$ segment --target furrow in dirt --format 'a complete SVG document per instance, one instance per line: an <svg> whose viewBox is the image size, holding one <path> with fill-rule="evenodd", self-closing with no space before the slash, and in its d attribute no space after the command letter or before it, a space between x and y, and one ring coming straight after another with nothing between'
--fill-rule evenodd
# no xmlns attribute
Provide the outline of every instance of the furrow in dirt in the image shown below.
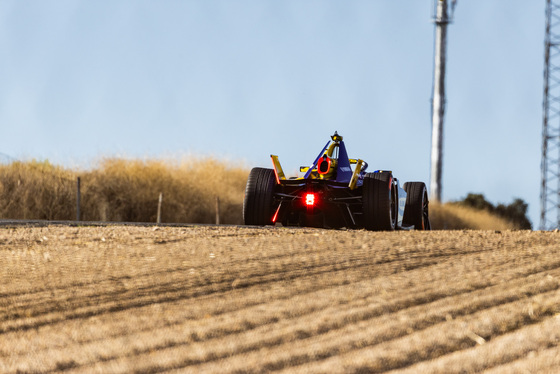
<svg viewBox="0 0 560 374"><path fill-rule="evenodd" d="M96 289L103 288L105 283L110 282L126 282L133 278L138 283L142 284L145 279L149 280L160 276L164 276L168 277L176 273L182 274L196 266L199 271L203 272L215 265L213 264L201 264L197 262L193 262L179 266L167 267L163 269L151 268L143 272L134 273L133 275L118 275L112 274L109 276L110 280L103 278L88 282L78 281L74 283L61 285L51 285L47 289L45 284L37 284L36 286L41 288L27 289L19 289L9 292L0 292L0 301L4 298L9 298L18 297L22 300L34 300L51 299L53 293L65 293L64 291L75 293L76 289ZM294 260L294 252L283 252L268 254L258 259L259 262L277 262L284 258L289 258ZM239 265L246 265L248 261L245 256L238 256L241 258L235 259L228 259L227 263L230 268L239 269ZM188 248L193 245L187 238L170 241L165 241L160 244L166 244L169 242L183 242ZM322 258L324 264L328 264L332 263L332 258ZM237 235L226 235L234 237ZM211 237L220 237L214 235Z"/></svg>
<svg viewBox="0 0 560 374"><path fill-rule="evenodd" d="M94 315L126 309L134 308L153 303L170 302L230 290L239 275L244 273L242 281L238 281L235 287L248 287L275 282L285 282L293 279L323 275L331 275L349 270L355 272L364 267L375 266L359 259L341 261L334 264L323 265L311 268L297 267L293 270L287 269L280 269L276 272L263 272L258 269L252 272L249 268L244 272L229 274L224 272L219 274L220 281L212 280L212 277L204 279L207 284L183 280L177 280L171 283L157 284L153 286L143 288L125 289L119 284L117 290L110 289L102 293L96 292L92 294L77 292L80 296L55 299L38 307L33 304L15 303L7 307L2 318L5 322L0 324L0 334L16 329L23 330L41 326L61 320L90 317ZM403 265L394 265L399 269L409 270L434 264L430 263L407 263ZM388 267L392 269L393 261L387 261ZM25 323L17 318L24 317Z"/></svg>
<svg viewBox="0 0 560 374"><path fill-rule="evenodd" d="M490 374L509 374L544 373L555 373L559 372L560 364L560 348L558 345L558 337L554 342L545 340L538 342L542 345L529 352L528 352L526 356L510 363L499 366L486 370L485 373ZM558 331L559 327L555 325L556 331ZM547 349L542 347L553 347Z"/></svg>
<svg viewBox="0 0 560 374"><path fill-rule="evenodd" d="M298 252L283 252L272 255L268 254L248 262L246 258L237 259L233 258L227 258L227 267L241 273L261 271L249 276L257 276L268 275L272 272L292 272L296 270L306 270L324 267L359 266L365 263L374 264L405 262L414 263L426 258L434 258L447 256L451 254L433 254L427 253L420 255L408 254L404 256L390 252L376 251L369 253L362 249L361 251L353 251L342 254L337 251L326 250L319 256L312 251L306 250ZM104 279L88 283L80 282L60 287L56 286L46 289L44 284L40 290L24 289L0 295L0 299L8 297L18 297L22 303L29 300L52 299L53 294L65 294L58 291L71 291L68 293L76 293L77 288L83 290L100 288L108 280ZM143 273L134 274L134 278L139 284L144 279L153 279L159 275L168 277L176 273L183 274L194 267L201 273L210 272L216 266L216 262L210 262L204 259L202 263L192 262L179 267L163 270L155 268ZM132 275L117 276L109 275L111 282L126 282L132 279ZM310 255L314 255L313 260L309 262ZM290 259L285 261L278 261L283 258ZM223 268L223 263L218 265Z"/></svg>
<svg viewBox="0 0 560 374"><path fill-rule="evenodd" d="M540 323L523 327L515 331L481 343L471 348L459 351L428 361L413 365L405 369L395 371L394 374L434 373L448 374L471 372L481 372L512 373L522 368L528 369L523 362L527 361L542 361L543 365L549 361L543 358L556 354L555 361L557 366L560 362L560 314L545 319ZM543 372L535 368L525 372ZM541 360L532 360L542 353ZM530 313L531 304L525 309ZM545 349L548 353L539 352Z"/></svg>
<svg viewBox="0 0 560 374"><path fill-rule="evenodd" d="M530 348L554 351L555 335L539 336L539 326L549 330L559 307L560 237L554 233L469 231L376 233L361 231L296 230L225 228L72 228L55 228L0 230L0 254L4 261L0 271L0 303L0 328L9 327L0 334L0 372L92 372L152 372L174 370L181 372L258 372L275 370L321 372L413 370L416 365L473 360L470 351L487 358L486 369L522 365ZM516 336L529 338L509 355L499 355ZM539 367L555 367L550 352Z"/></svg>
<svg viewBox="0 0 560 374"><path fill-rule="evenodd" d="M257 371L277 370L282 368L289 367L295 363L300 364L342 354L361 347L372 346L398 338L443 322L449 319L461 317L488 308L515 300L525 296L514 296L515 291L501 297L500 289L495 293L482 298L475 292L465 296L477 300L473 303L468 302L458 303L459 297L454 297L419 307L414 307L393 314L389 311L381 317L339 325L340 320L346 321L344 316L337 316L332 318L334 323L330 325L324 322L314 331L312 321L304 319L294 330L306 339L298 341L284 341L277 347L265 344L254 343L255 351L243 356L245 359L259 363ZM537 294L550 288L556 288L558 283L554 282L546 287L532 290ZM219 362L218 367L235 366L236 358L226 359L232 363ZM208 345L208 355L212 358L215 354ZM233 356L234 352L227 352L224 357ZM526 288L525 295L530 295L530 291ZM210 368L206 364L200 368ZM266 354L261 355L266 347Z"/></svg>
<svg viewBox="0 0 560 374"><path fill-rule="evenodd" d="M297 373L318 373L327 371L331 372L358 373L362 372L377 373L407 367L419 362L431 360L451 353L470 348L476 345L514 331L524 326L540 322L560 311L560 291L556 290L550 293L542 294L522 300L486 310L464 317L445 322L406 336L371 347L358 349L317 362L290 368L288 372Z"/></svg>
<svg viewBox="0 0 560 374"><path fill-rule="evenodd" d="M220 270L217 276L213 275L202 280L193 278L186 270L174 281L147 286L138 285L138 279L134 280L128 288L134 288L129 291L125 282L116 282L108 281L106 285L113 288L102 292L98 288L86 289L72 289L72 293L61 293L45 292L37 305L34 299L26 301L21 301L17 298L12 298L9 303L5 301L4 313L0 315L0 321L20 316L29 317L56 312L62 308L69 309L91 305L100 305L115 298L126 300L130 298L134 300L139 297L157 294L164 294L163 300L174 300L189 296L181 295L170 297L166 294L170 292L183 293L176 287L195 287L206 284L213 284L214 292L220 292L228 288L228 285L238 280L236 287L250 287L263 283L278 281L283 281L303 276L310 276L323 273L341 271L376 265L363 261L358 258L351 258L336 263L312 267L297 267L293 270L285 269L279 269L268 272L258 268L243 268L239 271L230 273ZM410 271L417 267L432 266L434 262L423 263L404 259L401 270ZM398 260L392 261L380 261L380 263L392 263L399 264ZM138 307L138 303L132 300L131 307ZM122 308L128 308L123 302Z"/></svg>
<svg viewBox="0 0 560 374"><path fill-rule="evenodd" d="M155 372L213 361L254 351L257 357L262 349L281 351L283 355L281 360L268 360L263 358L262 367L266 370L277 370L296 362L300 364L346 352L358 346L369 346L400 337L452 318L477 312L483 309L514 301L558 288L559 270L552 279L549 273L512 283L506 283L487 289L447 298L421 306L417 305L403 310L399 307L412 300L396 300L392 303L382 304L373 304L359 308L343 309L331 307L308 314L297 316L297 320L281 319L277 316L268 322L272 325L259 327L253 325L253 321L235 319L223 326L218 323L204 330L189 330L196 338L164 333L160 339L146 335L134 341L150 342L142 348L136 346L133 350L123 351L122 355L127 356L123 361L130 360L130 356L149 354L154 355L156 351L161 350L163 356L168 355L170 349L177 353L187 347L196 353L177 355L184 358L179 362L173 361L170 367L134 369L147 372ZM106 365L113 367L116 362L111 362ZM178 327L182 332L188 329ZM372 329L371 325L380 326ZM109 357L103 359L109 361Z"/></svg>
<svg viewBox="0 0 560 374"><path fill-rule="evenodd" d="M290 250L286 250L285 239L275 240L276 244L267 238L258 238L260 242L250 244L251 252L244 251L233 257L228 255L227 263L234 268L251 260L270 263L277 267L280 258L292 259L283 264L291 266L309 261L310 255L314 256L313 261L321 260L323 264L332 264L348 257L348 253L373 263L381 263L385 261L389 261L430 257L433 258L488 251L488 246L461 248L451 248L443 250L432 250L428 251L421 245L408 243L405 251L386 240L374 240L365 242L354 232L341 232L338 236L349 236L348 242L342 240L344 247L332 245L328 248L324 248L320 256L306 244L299 247L289 243ZM220 248L224 243L219 241L211 242L199 240L195 241L184 239L181 245L167 245L167 243L175 243L176 239L167 239L156 240L164 245L157 245L164 251L169 247L176 248L181 246L180 253L203 246ZM151 268L147 271L143 272L133 266L134 274L121 276L117 274L106 274L116 281L129 279L132 275L136 278L149 277L162 270L155 268ZM31 289L19 286L20 291L6 293L6 289L0 292L3 296L26 295L31 295L35 292L45 292L44 282L36 282L42 289ZM203 271L205 266L215 266L204 256L188 256L188 266L194 266ZM117 243L116 249L120 250L124 241L113 238L104 242L93 242L101 246L102 251L111 251ZM72 290L85 284L79 277L75 283L63 286L55 284L45 291L52 291L58 287L67 288ZM291 235L303 240L308 240L324 236L314 232L305 232L298 235ZM30 250L39 257L48 246L42 244L38 250ZM165 269L165 273L184 270L185 266L174 269ZM120 264L124 264L123 260L129 261L138 261L134 258L118 258ZM270 245L266 250L262 250L263 245ZM27 279L30 273L21 274ZM63 260L77 261L71 257ZM90 265L96 266L96 262L90 261ZM348 246L355 248L348 252ZM377 233L368 233L373 235L373 240ZM49 244L57 244L56 240ZM96 284L99 280L90 283ZM313 262L311 266L318 265ZM56 264L50 263L49 267ZM59 251L65 252L64 248Z"/></svg>
<svg viewBox="0 0 560 374"><path fill-rule="evenodd" d="M36 328L50 324L76 319L86 318L119 311L138 308L144 306L159 303L166 303L205 296L228 291L233 287L253 287L259 285L266 285L272 282L285 282L303 277L305 278L321 276L326 279L330 279L336 272L344 272L346 268L340 269L323 269L306 273L298 272L292 272L288 275L272 276L254 277L246 283L236 285L230 280L191 288L182 288L164 289L144 294L133 291L127 292L123 295L111 295L86 299L85 305L68 305L57 303L44 310L25 309L21 312L12 312L12 316L0 324L0 334L18 330L23 331ZM330 287L342 283L347 283L348 279L340 280L335 283L321 283L321 287ZM353 266L352 271L356 273L361 266ZM411 269L417 268L410 265Z"/></svg>

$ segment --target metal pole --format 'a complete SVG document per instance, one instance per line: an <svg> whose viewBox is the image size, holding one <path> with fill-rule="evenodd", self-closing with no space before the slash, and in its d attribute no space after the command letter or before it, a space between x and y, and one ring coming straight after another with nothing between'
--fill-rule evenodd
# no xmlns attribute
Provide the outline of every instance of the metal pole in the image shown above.
<svg viewBox="0 0 560 374"><path fill-rule="evenodd" d="M551 42L550 41L551 9L551 1L547 0L546 5L545 48L544 86L543 105L543 117L542 140L541 177L540 210L540 230L547 230L547 222L546 218L547 206L547 182L548 170L547 166L548 150L548 114L550 106L549 105L549 79L550 57Z"/></svg>
<svg viewBox="0 0 560 374"><path fill-rule="evenodd" d="M79 177L77 177L77 211L76 220L79 221L80 221L81 211L80 213L81 199L81 178Z"/></svg>
<svg viewBox="0 0 560 374"><path fill-rule="evenodd" d="M560 229L560 120L560 72L560 17L560 0L546 0L545 54L544 79L543 111L542 146L541 175L541 191L540 196L541 202L540 229L547 230Z"/></svg>
<svg viewBox="0 0 560 374"><path fill-rule="evenodd" d="M434 72L434 79L432 105L432 136L431 165L430 198L441 203L442 191L442 171L443 137L443 125L445 105L445 78L446 56L447 26L449 22L447 0L438 0L435 19L436 29Z"/></svg>

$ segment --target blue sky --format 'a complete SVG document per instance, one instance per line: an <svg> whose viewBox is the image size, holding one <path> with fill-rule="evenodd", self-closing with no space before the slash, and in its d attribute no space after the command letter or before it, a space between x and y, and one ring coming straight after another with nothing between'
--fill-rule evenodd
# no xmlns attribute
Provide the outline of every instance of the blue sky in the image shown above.
<svg viewBox="0 0 560 374"><path fill-rule="evenodd" d="M0 0L0 153L18 159L46 159L65 166L90 165L103 156L150 157L179 157L184 154L210 155L254 166L270 166L269 154L278 154L286 172L309 163L335 130L343 135L351 157L366 159L372 169L390 169L400 181L414 180L429 181L434 30L431 0L400 2L379 0ZM538 227L544 54L545 1L507 1L459 0L448 36L447 102L444 135L443 200L462 199L469 192L483 193L492 203L509 203L517 196L529 203L534 228Z"/></svg>

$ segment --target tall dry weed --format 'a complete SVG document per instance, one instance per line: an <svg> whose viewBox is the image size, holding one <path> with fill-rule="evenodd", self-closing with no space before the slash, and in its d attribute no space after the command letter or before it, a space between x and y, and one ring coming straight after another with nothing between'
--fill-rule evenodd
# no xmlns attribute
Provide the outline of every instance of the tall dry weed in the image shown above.
<svg viewBox="0 0 560 374"><path fill-rule="evenodd" d="M504 219L484 210L479 210L451 203L440 204L434 203L430 203L430 221L433 229L440 230L458 230L463 229L486 230L510 230L519 228L514 224L509 222Z"/></svg>
<svg viewBox="0 0 560 374"><path fill-rule="evenodd" d="M199 223L215 223L215 211L216 197L220 198L220 222L238 224L242 223L242 206L244 186L249 172L242 166L235 166L210 158L203 159L185 158L178 160L131 160L116 158L109 158L101 161L98 167L90 171L71 170L53 166L47 162L18 162L0 166L0 218L67 220L76 218L76 178L81 175L81 216L83 220L146 222L156 222L159 193L163 193L162 222Z"/></svg>
<svg viewBox="0 0 560 374"><path fill-rule="evenodd" d="M47 161L39 162L34 160L27 162L14 162L8 165L0 165L0 214L1 218L25 219L45 219L49 220L58 219L67 220L76 217L76 188L75 176L72 171L51 164Z"/></svg>

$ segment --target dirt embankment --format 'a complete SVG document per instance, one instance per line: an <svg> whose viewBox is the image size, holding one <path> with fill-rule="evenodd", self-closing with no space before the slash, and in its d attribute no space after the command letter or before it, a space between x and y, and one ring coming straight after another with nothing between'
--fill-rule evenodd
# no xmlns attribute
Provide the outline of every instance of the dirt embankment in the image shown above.
<svg viewBox="0 0 560 374"><path fill-rule="evenodd" d="M52 227L0 229L0 372L123 372L151 373L171 371L186 372L374 372L474 372L484 370L503 373L560 371L560 234L548 232L506 231L404 232L382 233L304 229L275 229L194 227L190 228L87 227L75 228Z"/></svg>

